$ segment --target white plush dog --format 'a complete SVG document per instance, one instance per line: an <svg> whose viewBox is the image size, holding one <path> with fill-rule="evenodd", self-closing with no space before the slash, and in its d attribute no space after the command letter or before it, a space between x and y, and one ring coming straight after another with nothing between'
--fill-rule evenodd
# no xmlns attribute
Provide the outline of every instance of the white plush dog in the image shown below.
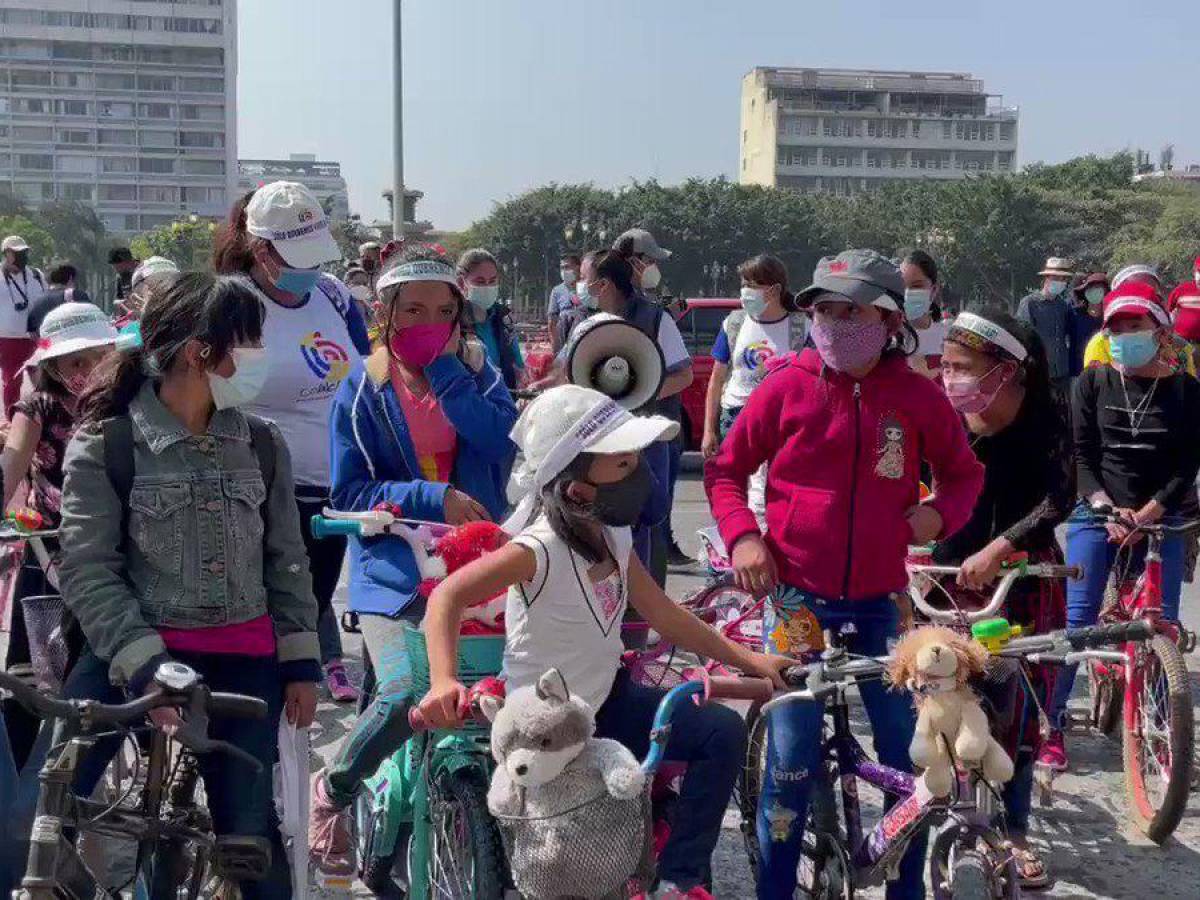
<svg viewBox="0 0 1200 900"><path fill-rule="evenodd" d="M988 659L986 650L973 640L944 627L923 627L908 632L896 647L889 675L894 685L912 691L916 701L918 717L910 748L911 762L925 770L922 779L933 796L941 797L949 795L954 782L954 760L969 769L980 769L985 779L994 783L1006 783L1013 775L1013 764L1001 745L992 737L986 715L968 683L970 676L982 674Z"/></svg>
<svg viewBox="0 0 1200 900"><path fill-rule="evenodd" d="M552 897L604 898L620 890L629 877L645 862L647 841L644 810L646 778L633 754L616 741L594 738L594 714L587 702L570 694L562 674L552 668L533 686L512 691L502 705L496 697L481 697L482 709L492 723L491 749L497 764L488 794L488 807L508 836L511 870L521 895L536 900ZM592 855L596 863L581 864L588 848L604 848Z"/></svg>

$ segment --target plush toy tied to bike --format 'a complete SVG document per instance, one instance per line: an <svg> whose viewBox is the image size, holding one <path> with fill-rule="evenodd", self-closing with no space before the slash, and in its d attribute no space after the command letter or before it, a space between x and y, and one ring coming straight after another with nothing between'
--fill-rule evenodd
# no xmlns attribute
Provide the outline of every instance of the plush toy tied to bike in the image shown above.
<svg viewBox="0 0 1200 900"><path fill-rule="evenodd" d="M934 797L948 797L955 783L955 764L966 770L979 769L986 780L995 784L1006 783L1013 775L1013 763L990 731L987 717L968 680L982 675L988 659L987 651L973 640L945 627L929 626L909 631L896 647L889 673L893 685L913 693L917 709L917 722L909 750L912 763L925 770L920 778Z"/></svg>
<svg viewBox="0 0 1200 900"><path fill-rule="evenodd" d="M650 842L650 806L647 775L632 754L619 742L594 737L594 712L584 700L570 693L561 672L551 668L535 685L511 692L502 706L497 698L484 697L480 705L492 724L491 748L497 764L488 795L488 808L499 824L509 856L515 887L528 899L624 897L631 876L648 881L654 871Z"/></svg>

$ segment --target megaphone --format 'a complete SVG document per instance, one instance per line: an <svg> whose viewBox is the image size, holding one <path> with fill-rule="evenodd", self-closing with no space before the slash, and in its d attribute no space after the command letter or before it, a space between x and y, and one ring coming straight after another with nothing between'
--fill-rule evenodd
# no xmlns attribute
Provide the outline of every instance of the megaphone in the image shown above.
<svg viewBox="0 0 1200 900"><path fill-rule="evenodd" d="M619 317L608 313L598 313L578 324L572 333L567 351L565 371L571 383L600 391L628 410L638 410L657 397L665 377L665 364L662 352L657 343L642 331Z"/></svg>

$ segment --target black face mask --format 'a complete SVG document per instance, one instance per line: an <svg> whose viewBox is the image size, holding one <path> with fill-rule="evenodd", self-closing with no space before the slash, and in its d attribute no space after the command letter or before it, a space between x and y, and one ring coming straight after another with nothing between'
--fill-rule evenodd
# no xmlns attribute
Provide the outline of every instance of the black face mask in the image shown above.
<svg viewBox="0 0 1200 900"><path fill-rule="evenodd" d="M16 267L24 269L27 266L29 257L29 251L16 251L13 255L13 261Z"/></svg>
<svg viewBox="0 0 1200 900"><path fill-rule="evenodd" d="M643 458L639 460L637 467L625 478L618 482L607 484L595 485L596 496L591 505L593 514L604 525L615 527L633 526L640 518L644 507L652 491L651 474Z"/></svg>

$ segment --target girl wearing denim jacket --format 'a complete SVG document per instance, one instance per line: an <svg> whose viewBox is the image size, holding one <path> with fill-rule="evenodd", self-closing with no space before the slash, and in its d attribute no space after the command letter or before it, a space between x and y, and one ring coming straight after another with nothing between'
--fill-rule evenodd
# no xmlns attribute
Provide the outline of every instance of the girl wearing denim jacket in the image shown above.
<svg viewBox="0 0 1200 900"><path fill-rule="evenodd" d="M854 250L820 261L812 285L798 296L801 305L812 309L814 349L785 358L753 393L718 452L706 465L705 484L718 527L731 553L739 584L756 592L774 591L763 623L770 651L793 654L819 649L823 628L841 635L850 653L883 655L900 630L900 614L892 597L907 588L906 548L952 533L966 523L983 484L983 468L971 453L962 424L939 385L910 369L904 355L914 344L902 321L904 283L896 264L869 250ZM807 773L819 771L823 713L820 703L796 703L776 711L769 720L767 763L757 827L762 852L757 890L762 898L790 897L794 893L811 783ZM859 685L881 763L906 770L915 715L908 696L876 682ZM924 839L913 841L887 894L890 899L923 897ZM767 461L765 538L747 502L748 478ZM933 468L936 494L928 503L918 503L921 461Z"/></svg>
<svg viewBox="0 0 1200 900"><path fill-rule="evenodd" d="M292 897L288 867L280 841L272 794L272 775L280 714L302 729L312 723L319 674L315 603L294 504L290 457L277 429L238 410L254 396L264 377L260 344L263 313L260 301L237 280L200 273L172 275L149 301L141 321L142 347L112 353L100 363L81 402L81 427L67 449L62 506L60 574L63 598L83 628L89 647L67 682L67 695L109 699L106 680L136 694L145 691L160 663L173 659L194 668L212 690L254 695L266 701L269 715L263 720L214 719L209 733L242 748L263 764L260 772L216 755L199 758L215 833L266 837L273 849L268 878L239 885L245 898ZM157 710L151 716L161 728L179 722L174 710ZM118 494L118 463L132 476L127 499ZM120 442L132 459L115 460Z"/></svg>
<svg viewBox="0 0 1200 900"><path fill-rule="evenodd" d="M465 298L453 265L433 246L417 246L392 259L375 286L381 300L382 346L351 371L334 400L331 424L332 496L337 510L364 511L386 503L408 518L458 525L468 521L501 518L507 506L505 490L515 451L508 437L518 412L498 370L486 360L482 345L462 338ZM425 608L417 593L422 577L407 543L385 537L350 540L350 609L358 614L366 649L374 665L379 686L371 706L358 719L334 763L314 780L309 846L316 866L327 875L351 875L355 868L348 810L361 783L409 737L410 675L403 637L404 623L419 623Z"/></svg>

